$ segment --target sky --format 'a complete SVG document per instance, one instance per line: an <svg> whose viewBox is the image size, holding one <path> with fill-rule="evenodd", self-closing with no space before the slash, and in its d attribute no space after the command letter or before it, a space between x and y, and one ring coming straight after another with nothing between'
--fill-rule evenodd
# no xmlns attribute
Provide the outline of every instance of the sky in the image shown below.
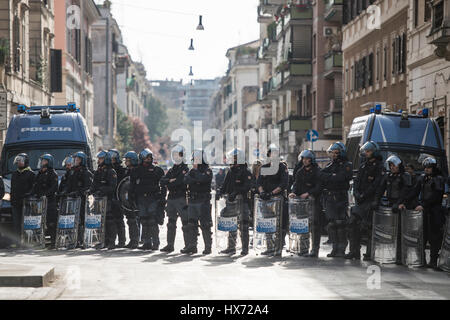
<svg viewBox="0 0 450 320"><path fill-rule="evenodd" d="M229 63L225 56L227 49L259 38L259 25L257 21L257 12L258 0L135 0L111 0L113 16L117 21L121 29L123 38L133 60L143 62L146 68L148 80L160 80L169 79L189 81L189 66L193 67L194 79L211 79L225 74ZM204 31L196 31L199 20L199 15L203 16ZM188 51L191 37L194 39L194 51ZM103 3L103 0L97 0L96 3Z"/></svg>

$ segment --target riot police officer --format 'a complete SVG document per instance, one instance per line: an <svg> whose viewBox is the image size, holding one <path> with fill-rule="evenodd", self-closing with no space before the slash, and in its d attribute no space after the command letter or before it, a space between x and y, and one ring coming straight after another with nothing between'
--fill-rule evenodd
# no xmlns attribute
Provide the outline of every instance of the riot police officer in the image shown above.
<svg viewBox="0 0 450 320"><path fill-rule="evenodd" d="M51 244L50 249L55 247L56 237L57 209L56 193L58 190L58 177L56 172L53 167L54 159L52 155L48 154L44 154L39 159L38 167L39 171L34 182L32 193L38 198L45 196L47 199L47 214L46 218L47 230L51 239Z"/></svg>
<svg viewBox="0 0 450 320"><path fill-rule="evenodd" d="M332 242L332 252L326 257L344 257L347 244L346 227L349 182L352 178L352 165L347 159L345 145L339 141L331 145L327 151L330 155L332 160L321 172L321 179L325 206L326 218L328 222L328 235Z"/></svg>
<svg viewBox="0 0 450 320"><path fill-rule="evenodd" d="M139 249L144 250L159 250L159 239L158 212L161 201L164 201L160 185L160 179L164 176L164 172L160 167L153 164L153 154L151 150L147 148L142 150L139 155L141 163L138 167L131 172L130 181L130 193L135 197L142 226L142 236L144 243Z"/></svg>
<svg viewBox="0 0 450 320"><path fill-rule="evenodd" d="M126 248L133 249L138 248L139 242L139 226L137 218L137 213L134 209L129 211L125 211L125 215L127 219L127 226L128 224L130 242L126 246ZM131 177L132 173L137 167L139 164L139 157L137 153L133 151L129 151L124 155L126 168L125 173L125 177ZM130 192L129 194L129 198L131 202L135 205L135 200Z"/></svg>
<svg viewBox="0 0 450 320"><path fill-rule="evenodd" d="M308 150L304 150L298 155L299 162L303 165L297 169L292 188L292 192L289 197L293 197L297 196L303 199L314 198L314 203L312 217L312 250L304 256L311 257L318 257L320 247L321 231L321 210L320 195L321 191L320 174L320 170L316 162L315 152Z"/></svg>
<svg viewBox="0 0 450 320"><path fill-rule="evenodd" d="M188 223L188 214L186 194L187 188L184 182L184 176L189 170L188 166L184 163L184 147L177 145L172 150L172 159L174 163L173 167L169 169L165 176L161 180L161 186L166 187L169 192L167 203L166 211L168 219L167 230L167 244L161 251L169 253L174 251L174 244L176 235L177 223L177 219L180 217L182 224L185 247L188 247L188 233L184 232Z"/></svg>
<svg viewBox="0 0 450 320"><path fill-rule="evenodd" d="M243 207L241 216L238 217L240 225L240 231L242 246L241 256L244 256L248 254L249 240L249 222L250 216L248 200L248 194L251 187L252 180L252 176L245 161L245 155L243 151L237 148L235 148L228 153L227 155L230 165L230 169L227 173L223 184L215 198L219 198L224 195L228 195L228 201L234 202L237 196L242 196L243 200ZM237 232L229 232L228 239L228 247L220 253L225 254L236 254L236 242Z"/></svg>
<svg viewBox="0 0 450 320"><path fill-rule="evenodd" d="M126 239L125 229L124 216L122 208L119 200L115 190L112 206L112 211L116 225L118 237L118 247L121 248L125 247ZM112 149L108 151L111 155L113 169L116 171L117 177L117 186L125 177L125 169L122 165L122 161L119 150Z"/></svg>
<svg viewBox="0 0 450 320"><path fill-rule="evenodd" d="M70 197L81 197L80 217L78 233L78 247L82 247L83 243L84 230L85 220L85 213L86 195L90 188L92 183L93 176L91 172L87 167L87 156L84 152L80 151L73 154L73 165L70 176L68 177L63 190L62 189L62 193Z"/></svg>
<svg viewBox="0 0 450 320"><path fill-rule="evenodd" d="M193 168L184 176L184 182L188 188L188 225L183 228L183 232L186 232L188 236L188 246L182 249L180 253L189 254L193 254L197 253L198 224L200 223L200 227L202 232L205 248L203 252L204 255L211 254L212 240L212 234L211 230L212 226L211 205L210 203L211 197L211 185L213 174L205 160L203 150L194 150L193 155Z"/></svg>
<svg viewBox="0 0 450 320"><path fill-rule="evenodd" d="M288 222L287 202L285 198L285 192L288 187L288 167L281 161L279 161L278 168L273 173L269 172L272 171L271 167L276 165L277 159L279 156L279 149L276 145L271 144L268 149L267 156L269 163L264 164L261 168L261 171L257 181L257 184L260 197L263 200L268 200L273 196L283 196L282 225L281 239L276 239L275 248L271 248L266 251L261 253L263 255L270 255L281 256L287 230ZM279 235L275 236L279 238Z"/></svg>
<svg viewBox="0 0 450 320"><path fill-rule="evenodd" d="M59 184L58 193L63 193L66 188L67 182L69 178L69 176L73 173L72 170L71 171L74 161L73 157L70 155L63 160L62 165L63 167L66 171L62 177L60 182Z"/></svg>
<svg viewBox="0 0 450 320"><path fill-rule="evenodd" d="M361 155L364 159L360 166L356 177L353 184L353 193L357 204L351 210L351 215L348 224L348 231L350 247L350 251L344 258L360 260L361 236L362 230L367 230L368 242L366 252L364 255L364 261L370 260L371 254L372 221L373 211L373 202L375 199L375 194L383 176L383 165L382 158L380 154L380 149L377 143L370 141L364 144L360 149Z"/></svg>
<svg viewBox="0 0 450 320"><path fill-rule="evenodd" d="M12 174L11 183L11 197L12 217L14 234L15 238L12 245L19 246L20 244L20 239L21 227L23 212L23 201L31 192L34 185L35 175L29 166L29 156L25 153L21 153L15 157L14 162L18 169Z"/></svg>
<svg viewBox="0 0 450 320"><path fill-rule="evenodd" d="M427 266L436 270L440 270L437 265L438 256L442 244L443 234L443 227L445 223L445 215L442 206L443 195L445 191L445 180L440 171L434 158L428 157L423 161L424 173L418 178L416 196L419 192L421 194L419 206L414 210L423 211L424 248L429 241L430 247L430 262Z"/></svg>
<svg viewBox="0 0 450 320"><path fill-rule="evenodd" d="M386 193L386 195L388 206L392 208L392 212L398 213L397 243L396 264L401 265L401 219L400 210L413 209L417 206L416 196L414 192L411 177L405 170L402 160L397 155L392 155L386 160L386 164L389 166L390 172L384 175L377 192L373 207L377 206L382 196Z"/></svg>
<svg viewBox="0 0 450 320"><path fill-rule="evenodd" d="M94 173L93 182L89 191L89 193L100 197L107 196L107 208L105 226L105 244L109 251L110 250L115 249L115 241L117 234L117 230L112 211L112 202L117 183L117 174L112 166L111 156L109 152L102 150L97 155L97 159L98 168Z"/></svg>

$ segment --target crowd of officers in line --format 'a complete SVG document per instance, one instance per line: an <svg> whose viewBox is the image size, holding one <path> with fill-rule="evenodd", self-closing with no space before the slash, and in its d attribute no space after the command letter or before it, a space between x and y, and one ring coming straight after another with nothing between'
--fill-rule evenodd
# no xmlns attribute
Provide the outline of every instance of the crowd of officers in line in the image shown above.
<svg viewBox="0 0 450 320"><path fill-rule="evenodd" d="M352 163L347 160L345 144L337 141L328 148L331 160L322 170L318 167L313 150L305 150L300 153L298 163L290 180L287 164L280 160L276 173L269 175L260 174L262 169L270 167L272 159L278 159L279 149L274 145L268 146L267 161L263 166L258 160L251 171L243 159L243 150L234 149L228 153L230 167L216 191L216 201L225 195L230 202L240 195L245 200L239 227L242 245L241 255L247 255L249 246L249 231L255 195L264 201L276 196L284 197L282 234L283 244L262 254L280 256L288 229L288 197L295 197L312 200L314 204L311 232L312 246L306 257L318 257L322 228L325 224L333 250L327 257L338 257L361 260L361 239L364 232L370 236L363 260L371 260L371 243L372 215L384 195L387 200L387 204L395 213L404 210L421 210L424 215L424 242L430 244L430 261L427 266L437 269L437 261L442 240L446 214L442 206L446 180L442 175L434 158L428 157L423 161L424 173L418 177L406 171L402 160L396 155L390 156L386 161L390 171L385 171L379 147L375 142L368 142L361 147L362 161L353 184L353 192L356 202L348 218L348 192L353 175ZM180 252L186 254L196 254L200 227L204 243L204 255L211 253L212 239L211 186L213 175L202 150L195 150L192 155L193 165L191 169L186 165L184 148L177 146L172 150L173 167L166 173L155 164L151 150L145 149L138 154L132 150L124 155L125 168L118 150L102 151L97 154L98 169L92 174L87 167L87 155L80 151L64 160L66 172L58 186L58 176L53 167L54 159L50 154L41 155L37 175L30 169L28 156L23 153L16 157L17 170L13 173L11 183L11 200L14 229L20 239L22 205L24 198L31 195L47 197L47 229L51 239L51 248L55 244L58 198L62 196L81 197L83 201L80 225L84 225L84 203L88 195L108 197L105 246L109 249L115 249L118 237L118 247L147 250L158 250L160 245L159 226L163 225L166 211L168 220L167 229L167 245L160 251L173 253L178 216L181 220L185 247ZM116 194L118 183L128 175L130 179L129 199L134 210L124 210ZM222 254L236 254L235 238L231 241ZM126 245L124 215L127 219L130 242ZM401 256L398 251L397 258L399 265ZM140 235L144 244L139 247ZM345 254L348 242L350 251Z"/></svg>

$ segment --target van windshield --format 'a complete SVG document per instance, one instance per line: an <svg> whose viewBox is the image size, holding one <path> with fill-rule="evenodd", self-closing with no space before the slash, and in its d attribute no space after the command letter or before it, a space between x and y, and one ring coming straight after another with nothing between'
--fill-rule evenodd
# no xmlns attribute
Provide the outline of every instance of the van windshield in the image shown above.
<svg viewBox="0 0 450 320"><path fill-rule="evenodd" d="M14 160L17 155L24 152L29 156L30 162L30 166L32 170L38 170L37 166L38 166L39 157L44 154L49 153L54 157L54 170L64 170L62 163L67 156L79 151L83 151L83 148L55 148L47 147L49 148L29 149L26 150L22 149L16 149L8 150L6 154L6 166L5 171L7 176L18 169L14 164Z"/></svg>

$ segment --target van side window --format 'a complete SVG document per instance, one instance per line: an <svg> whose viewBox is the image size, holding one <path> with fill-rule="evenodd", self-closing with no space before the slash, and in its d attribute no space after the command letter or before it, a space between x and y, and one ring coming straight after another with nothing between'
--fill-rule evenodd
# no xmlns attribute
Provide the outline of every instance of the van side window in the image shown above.
<svg viewBox="0 0 450 320"><path fill-rule="evenodd" d="M360 160L359 153L360 147L361 137L353 137L348 139L347 144L347 150L348 160L352 162L353 164L353 168L356 169L359 167Z"/></svg>

